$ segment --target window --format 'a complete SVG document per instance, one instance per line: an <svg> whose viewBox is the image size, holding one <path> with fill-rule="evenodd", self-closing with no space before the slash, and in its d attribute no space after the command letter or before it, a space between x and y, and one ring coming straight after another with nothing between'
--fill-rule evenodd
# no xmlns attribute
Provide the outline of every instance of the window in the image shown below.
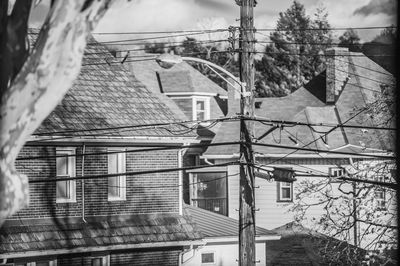
<svg viewBox="0 0 400 266"><path fill-rule="evenodd" d="M330 168L329 169L329 175L332 177L339 177L344 175L345 173L345 169L340 167L332 167Z"/></svg>
<svg viewBox="0 0 400 266"><path fill-rule="evenodd" d="M376 189L374 193L375 203L376 201L376 207L381 210L387 209L386 208L386 202L385 191L382 189Z"/></svg>
<svg viewBox="0 0 400 266"><path fill-rule="evenodd" d="M108 201L122 200L126 200L126 176L114 176L108 178ZM122 152L120 153L116 153L108 154L108 174L125 173L126 171L126 164L125 149L121 148L110 148L107 152Z"/></svg>
<svg viewBox="0 0 400 266"><path fill-rule="evenodd" d="M35 262L36 261L27 262L26 260L28 259L23 259L23 258L21 259L15 259L18 261L15 261L13 265L18 266L57 266L57 260L55 259L51 260L47 259L39 259L39 260Z"/></svg>
<svg viewBox="0 0 400 266"><path fill-rule="evenodd" d="M75 148L56 148L56 156L65 156L63 157L56 157L56 172L57 178L66 178L75 177L75 155ZM61 203L76 202L76 180L63 180L56 182L56 202Z"/></svg>
<svg viewBox="0 0 400 266"><path fill-rule="evenodd" d="M214 264L215 262L215 252L209 252L205 253L202 253L201 256L201 263L204 264Z"/></svg>
<svg viewBox="0 0 400 266"><path fill-rule="evenodd" d="M226 172L216 172L212 173L193 173L191 176L192 183L191 190L191 199L192 205L200 208L224 215L228 215L227 208L227 187Z"/></svg>
<svg viewBox="0 0 400 266"><path fill-rule="evenodd" d="M91 266L107 266L111 263L108 262L110 261L109 259L109 255L103 255L105 256L92 257L91 260Z"/></svg>
<svg viewBox="0 0 400 266"><path fill-rule="evenodd" d="M210 119L210 114L209 110L210 106L209 98L200 98L197 97L193 98L193 120L197 120L199 121L206 120Z"/></svg>
<svg viewBox="0 0 400 266"><path fill-rule="evenodd" d="M277 191L278 189L277 197L277 201L280 202L289 202L293 201L293 183L283 182L277 182Z"/></svg>

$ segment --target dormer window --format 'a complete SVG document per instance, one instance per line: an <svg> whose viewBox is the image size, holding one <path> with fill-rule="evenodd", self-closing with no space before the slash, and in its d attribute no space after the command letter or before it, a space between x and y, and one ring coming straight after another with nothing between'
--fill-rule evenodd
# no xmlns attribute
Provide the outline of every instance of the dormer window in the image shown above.
<svg viewBox="0 0 400 266"><path fill-rule="evenodd" d="M193 97L193 120L202 121L211 119L210 118L210 102L208 97Z"/></svg>

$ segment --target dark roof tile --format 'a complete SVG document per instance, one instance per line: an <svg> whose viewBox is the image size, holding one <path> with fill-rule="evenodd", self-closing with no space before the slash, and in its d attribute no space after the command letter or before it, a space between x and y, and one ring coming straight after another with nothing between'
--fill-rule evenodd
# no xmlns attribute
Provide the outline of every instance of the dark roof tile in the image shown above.
<svg viewBox="0 0 400 266"><path fill-rule="evenodd" d="M133 215L120 221L114 221L110 218L101 217L97 219L106 219L99 222L91 222L79 224L68 224L64 225L48 224L44 226L40 224L33 224L29 226L13 225L7 225L0 229L0 253L10 253L32 251L36 250L63 249L67 248L72 249L79 247L90 247L106 245L125 244L137 244L145 242L152 243L154 242L190 240L199 240L201 237L198 231L194 230L192 223L188 218L184 218L176 214L158 214L146 215Z"/></svg>

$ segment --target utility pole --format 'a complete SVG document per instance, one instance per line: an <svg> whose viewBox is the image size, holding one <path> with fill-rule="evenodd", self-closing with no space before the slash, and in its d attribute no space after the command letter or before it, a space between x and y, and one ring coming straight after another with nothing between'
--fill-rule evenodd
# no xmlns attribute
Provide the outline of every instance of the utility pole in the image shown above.
<svg viewBox="0 0 400 266"><path fill-rule="evenodd" d="M254 84L254 26L253 9L256 3L256 0L235 0L240 7L240 38L239 42L240 46L240 79L242 83L241 103L240 136L241 143L240 148L240 173L239 204L239 266L248 266L255 265L255 228L254 175L253 165L254 161L253 153L251 143L254 133L253 122L244 119L244 117L253 117L254 113L254 98L253 94Z"/></svg>

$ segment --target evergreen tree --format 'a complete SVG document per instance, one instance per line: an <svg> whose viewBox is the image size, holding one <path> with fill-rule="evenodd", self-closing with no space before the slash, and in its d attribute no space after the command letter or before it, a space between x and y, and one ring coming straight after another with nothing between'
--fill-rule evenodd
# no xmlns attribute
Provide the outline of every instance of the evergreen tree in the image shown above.
<svg viewBox="0 0 400 266"><path fill-rule="evenodd" d="M256 63L256 89L259 97L283 96L292 92L310 80L323 69L324 59L320 54L329 46L331 42L330 27L325 9L321 8L317 9L314 20L306 15L304 6L295 0L292 5L283 13L281 12L278 19L276 29L270 36L271 44L266 47L265 51L266 53L260 61Z"/></svg>

